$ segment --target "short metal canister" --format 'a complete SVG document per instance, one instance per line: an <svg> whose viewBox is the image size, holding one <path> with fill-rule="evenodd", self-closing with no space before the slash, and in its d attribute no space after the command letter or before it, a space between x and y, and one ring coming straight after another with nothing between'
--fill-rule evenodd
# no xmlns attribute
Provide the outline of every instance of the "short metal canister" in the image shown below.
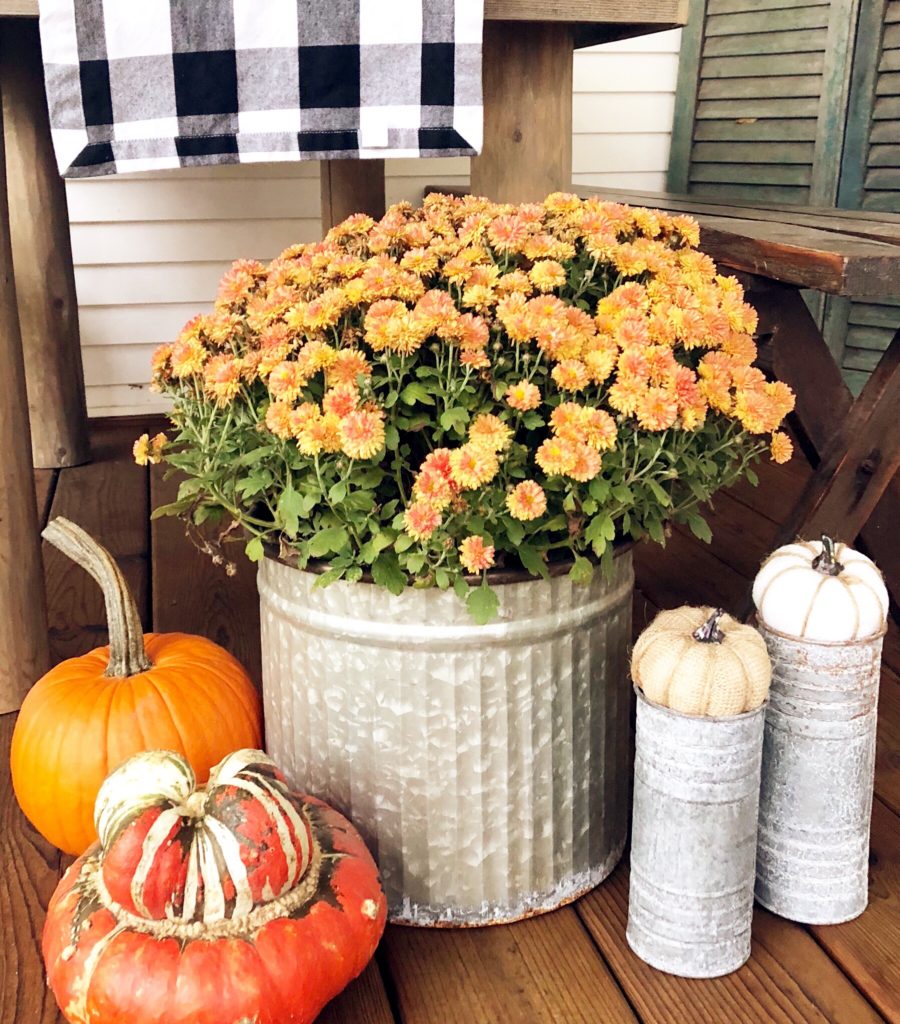
<svg viewBox="0 0 900 1024"><path fill-rule="evenodd" d="M759 629L767 645L773 667L770 701L766 718L757 862L756 898L763 906L788 919L811 924L835 924L861 915L867 904L869 840L875 759L877 704L883 634L854 642L824 643L787 637L760 623Z"/></svg>
<svg viewBox="0 0 900 1024"><path fill-rule="evenodd" d="M629 909L627 937L630 946L646 963L674 975L702 978L719 976L738 969L750 956L754 869L762 743L765 705L744 714L721 718L685 715L649 702L637 688L636 750Z"/></svg>

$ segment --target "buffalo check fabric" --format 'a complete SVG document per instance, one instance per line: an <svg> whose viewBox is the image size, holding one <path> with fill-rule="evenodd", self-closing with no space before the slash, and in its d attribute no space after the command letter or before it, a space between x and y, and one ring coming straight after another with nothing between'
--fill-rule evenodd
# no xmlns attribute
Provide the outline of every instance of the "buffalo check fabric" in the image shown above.
<svg viewBox="0 0 900 1024"><path fill-rule="evenodd" d="M40 0L40 25L52 132L60 173L71 178L207 164L309 159L472 155L480 151L483 131L481 64L483 0Z"/></svg>

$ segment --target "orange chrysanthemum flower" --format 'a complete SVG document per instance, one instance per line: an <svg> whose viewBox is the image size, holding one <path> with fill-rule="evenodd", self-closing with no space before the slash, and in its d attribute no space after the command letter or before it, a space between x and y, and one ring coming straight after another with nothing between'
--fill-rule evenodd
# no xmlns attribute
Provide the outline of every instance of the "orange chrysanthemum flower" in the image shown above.
<svg viewBox="0 0 900 1024"><path fill-rule="evenodd" d="M512 430L497 416L485 413L478 416L472 421L469 430L469 439L471 443L486 445L491 451L498 452L506 450L510 445L512 437Z"/></svg>
<svg viewBox="0 0 900 1024"><path fill-rule="evenodd" d="M495 555L494 545L485 545L483 536L472 535L465 538L459 546L459 555L461 564L470 573L479 573L485 571L494 565Z"/></svg>
<svg viewBox="0 0 900 1024"><path fill-rule="evenodd" d="M574 449L574 462L565 475L580 482L586 482L594 478L601 469L601 457L596 449L586 444L575 444Z"/></svg>
<svg viewBox="0 0 900 1024"><path fill-rule="evenodd" d="M483 445L470 442L450 452L450 467L452 480L462 489L474 489L487 483L494 478L499 470L499 463L496 453Z"/></svg>
<svg viewBox="0 0 900 1024"><path fill-rule="evenodd" d="M385 430L383 413L366 408L356 410L340 421L339 433L342 449L352 459L370 459L381 451L385 442Z"/></svg>
<svg viewBox="0 0 900 1024"><path fill-rule="evenodd" d="M336 357L326 371L326 380L330 387L342 384L351 384L356 385L360 376L371 376L371 367L363 352L353 349L343 349L338 351Z"/></svg>
<svg viewBox="0 0 900 1024"><path fill-rule="evenodd" d="M586 365L579 359L564 359L552 368L551 374L552 378L562 390L575 391L583 390L590 382L590 374Z"/></svg>
<svg viewBox="0 0 900 1024"><path fill-rule="evenodd" d="M542 487L534 480L525 480L516 485L506 498L506 506L513 518L523 521L530 521L539 517L546 511L547 505L546 495Z"/></svg>
<svg viewBox="0 0 900 1024"><path fill-rule="evenodd" d="M271 433L282 439L287 439L293 436L293 430L291 420L293 409L289 402L281 401L272 401L268 407L265 416L265 425Z"/></svg>
<svg viewBox="0 0 900 1024"><path fill-rule="evenodd" d="M518 411L523 412L534 409L541 403L541 394L536 385L524 380L510 386L505 393L505 400L510 407Z"/></svg>
<svg viewBox="0 0 900 1024"><path fill-rule="evenodd" d="M528 275L531 281L540 292L550 292L563 286L566 281L566 274L562 265L554 260L540 260L533 265Z"/></svg>
<svg viewBox="0 0 900 1024"><path fill-rule="evenodd" d="M414 501L406 510L404 516L404 528L406 533L417 541L427 540L442 522L441 512L432 504L422 501Z"/></svg>
<svg viewBox="0 0 900 1024"><path fill-rule="evenodd" d="M658 431L667 429L674 424L678 413L678 405L673 393L669 389L658 387L650 387L638 400L635 411L639 424L647 430Z"/></svg>
<svg viewBox="0 0 900 1024"><path fill-rule="evenodd" d="M778 464L782 464L786 463L791 459L793 451L793 445L789 436L781 431L772 433L770 447L770 454L773 461Z"/></svg>
<svg viewBox="0 0 900 1024"><path fill-rule="evenodd" d="M450 503L454 494L454 489L449 478L439 471L432 469L421 471L416 478L413 488L415 498L438 509L445 509Z"/></svg>
<svg viewBox="0 0 900 1024"><path fill-rule="evenodd" d="M336 414L340 420L347 416L359 406L359 392L354 384L340 384L326 391L322 401L323 412Z"/></svg>
<svg viewBox="0 0 900 1024"><path fill-rule="evenodd" d="M542 470L549 475L563 475L568 473L575 464L576 458L575 445L570 441L562 438L552 437L543 441L535 454L535 460Z"/></svg>
<svg viewBox="0 0 900 1024"><path fill-rule="evenodd" d="M301 394L303 389L309 378L304 368L298 362L286 360L274 367L268 376L268 388L270 393L275 399L287 402L295 401Z"/></svg>

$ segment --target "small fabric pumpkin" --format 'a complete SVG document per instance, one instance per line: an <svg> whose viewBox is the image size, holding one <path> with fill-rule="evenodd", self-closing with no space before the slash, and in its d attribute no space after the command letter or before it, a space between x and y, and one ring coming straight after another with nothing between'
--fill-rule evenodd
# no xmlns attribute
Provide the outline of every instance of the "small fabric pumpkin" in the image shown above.
<svg viewBox="0 0 900 1024"><path fill-rule="evenodd" d="M230 750L260 746L262 730L260 700L252 681L237 660L209 639L180 633L143 635L137 609L123 576L111 555L77 525L59 516L48 525L42 536L84 568L103 588L111 644L60 663L35 684L23 703L11 742L12 785L23 812L42 835L65 852L79 855L97 838L93 820L94 800L106 775L133 754L160 746L185 753L199 779L205 781L211 768Z"/></svg>
<svg viewBox="0 0 900 1024"><path fill-rule="evenodd" d="M154 751L136 755L108 777L97 796L96 824L100 840L70 867L50 902L42 943L48 982L66 1018L73 1024L236 1024L306 1024L366 966L385 927L386 904L376 866L358 833L340 814L319 801L294 793L270 758L258 750L240 750L228 756L211 771L207 787L198 788L189 763L176 752Z"/></svg>
<svg viewBox="0 0 900 1024"><path fill-rule="evenodd" d="M889 598L881 573L870 559L842 543L834 544L830 537L824 536L820 542L800 542L781 547L768 557L759 570L753 585L753 598L760 619L768 628L791 637L820 642L844 642L867 638L884 631L888 612Z"/></svg>
<svg viewBox="0 0 900 1024"><path fill-rule="evenodd" d="M685 714L722 717L740 714L758 708L767 698L771 677L771 666L765 642L754 628L742 624L719 609L686 607L661 612L641 635L635 645L632 657L632 677L649 701Z"/></svg>

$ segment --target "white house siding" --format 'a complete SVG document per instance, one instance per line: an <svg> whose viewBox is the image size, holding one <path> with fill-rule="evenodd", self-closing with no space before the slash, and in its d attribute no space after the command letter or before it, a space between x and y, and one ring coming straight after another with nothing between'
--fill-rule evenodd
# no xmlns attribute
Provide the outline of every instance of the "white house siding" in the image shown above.
<svg viewBox="0 0 900 1024"><path fill-rule="evenodd" d="M209 305L220 276L231 260L240 256L268 259L293 242L313 240L319 235L319 183L316 163L231 166L67 183L89 414L119 415L164 408L165 402L145 388L150 354L157 344L174 336L186 320ZM577 51L574 66L573 182L662 190L668 158L680 32L674 31ZM387 199L418 201L426 183L468 184L468 159L388 161Z"/></svg>

